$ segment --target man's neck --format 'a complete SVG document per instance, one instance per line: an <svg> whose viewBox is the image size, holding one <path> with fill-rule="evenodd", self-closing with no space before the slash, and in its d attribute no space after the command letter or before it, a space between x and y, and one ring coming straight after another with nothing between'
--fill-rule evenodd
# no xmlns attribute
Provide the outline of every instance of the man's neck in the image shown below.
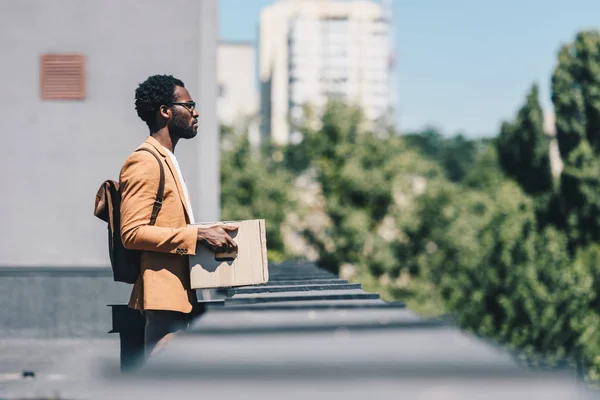
<svg viewBox="0 0 600 400"><path fill-rule="evenodd" d="M161 145L173 153L174 153L176 144L177 144L177 140L172 138L169 133L167 129L163 128L151 134Z"/></svg>

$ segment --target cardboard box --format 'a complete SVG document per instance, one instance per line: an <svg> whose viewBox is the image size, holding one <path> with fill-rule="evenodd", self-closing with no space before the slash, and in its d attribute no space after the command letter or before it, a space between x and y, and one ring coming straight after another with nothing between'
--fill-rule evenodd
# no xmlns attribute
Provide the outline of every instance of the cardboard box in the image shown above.
<svg viewBox="0 0 600 400"><path fill-rule="evenodd" d="M265 223L263 219L251 220L196 224L192 226L212 226L220 224L233 223L239 227L237 232L230 234L238 246L237 254L216 254L206 246L199 244L195 255L189 257L191 286L192 289L204 289L242 286L266 283L269 277L268 268Z"/></svg>

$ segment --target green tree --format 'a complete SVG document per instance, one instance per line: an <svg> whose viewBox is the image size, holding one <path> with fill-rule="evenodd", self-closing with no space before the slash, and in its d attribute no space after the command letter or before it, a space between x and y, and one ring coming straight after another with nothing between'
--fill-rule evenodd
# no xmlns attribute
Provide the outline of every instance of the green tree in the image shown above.
<svg viewBox="0 0 600 400"><path fill-rule="evenodd" d="M498 153L495 141L482 141L474 162L465 177L461 183L469 188L489 193L491 193L505 181L505 175L500 165Z"/></svg>
<svg viewBox="0 0 600 400"><path fill-rule="evenodd" d="M408 260L400 259L400 263L416 262L420 274L426 274L437 286L448 308L462 327L498 341L526 355L529 362L554 365L567 363L590 368L596 358L600 337L599 314L593 305L597 303L598 268L595 262L600 255L599 251L582 253L579 261L573 263L567 250L567 238L563 233L550 226L538 231L534 202L514 183L506 180L489 193L469 189L450 183L438 185L419 198L417 212L418 220L417 229L408 230Z"/></svg>
<svg viewBox="0 0 600 400"><path fill-rule="evenodd" d="M386 214L392 201L391 182L392 171L384 165L393 151L393 147L387 146L371 134L358 132L363 118L358 110L347 107L340 103L330 103L325 111L320 129L311 131L306 129L304 139L312 154L312 165L316 172L316 181L320 184L325 200L325 211L330 223L319 235L309 229L305 233L307 239L318 249L321 265L331 271L338 272L341 264L346 263L356 264L360 262L367 233L373 231Z"/></svg>
<svg viewBox="0 0 600 400"><path fill-rule="evenodd" d="M390 214L394 201L394 186L398 174L414 171L420 160L415 152L407 151L400 136L392 135L383 137L363 128L364 122L360 110L337 102L331 102L327 106L317 129L313 129L307 124L301 128L304 138L303 143L287 150L287 155L296 160L311 160L300 168L311 172L322 191L324 201L324 211L328 223L320 230L308 229L303 233L308 241L318 252L320 266L337 273L342 264L350 264L371 270L377 276L389 271L396 262L388 241L381 234L383 220ZM413 165L405 168L412 161Z"/></svg>
<svg viewBox="0 0 600 400"><path fill-rule="evenodd" d="M435 128L430 127L418 132L411 132L402 135L405 143L411 148L415 149L428 158L437 162L444 168L447 178L452 181L457 182L461 181L469 172L473 165L480 149L481 140L475 140L467 139L464 135L460 134L450 137L446 137Z"/></svg>
<svg viewBox="0 0 600 400"><path fill-rule="evenodd" d="M247 133L237 135L230 127L222 126L221 131L222 146L221 159L221 196L222 220L266 219L266 234L269 260L282 261L287 257L285 245L281 232L281 226L285 219L288 211L295 206L292 198L293 178L276 162L259 152L252 152Z"/></svg>
<svg viewBox="0 0 600 400"><path fill-rule="evenodd" d="M548 193L552 190L553 182L550 163L549 150L549 141L543 130L543 112L539 102L538 86L534 85L527 96L526 102L520 109L514 122L504 122L501 127L500 135L497 140L497 146L500 164L507 175L516 180L526 193L533 195L538 195Z"/></svg>
<svg viewBox="0 0 600 400"><path fill-rule="evenodd" d="M600 147L600 33L596 31L580 32L573 43L562 46L558 55L558 62L552 77L552 100L555 107L557 138L564 167L560 180L560 190L553 202L550 218L559 227L568 233L572 252L577 247L600 241L600 164L598 159Z"/></svg>

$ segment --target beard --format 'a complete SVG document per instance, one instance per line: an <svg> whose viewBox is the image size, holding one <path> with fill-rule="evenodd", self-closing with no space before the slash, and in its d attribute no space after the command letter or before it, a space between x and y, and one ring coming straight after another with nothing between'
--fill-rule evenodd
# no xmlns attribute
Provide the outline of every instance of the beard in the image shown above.
<svg viewBox="0 0 600 400"><path fill-rule="evenodd" d="M197 135L197 131L193 127L193 125L189 125L186 118L182 117L181 115L177 115L168 123L169 131L174 137L184 139L189 139L193 138Z"/></svg>

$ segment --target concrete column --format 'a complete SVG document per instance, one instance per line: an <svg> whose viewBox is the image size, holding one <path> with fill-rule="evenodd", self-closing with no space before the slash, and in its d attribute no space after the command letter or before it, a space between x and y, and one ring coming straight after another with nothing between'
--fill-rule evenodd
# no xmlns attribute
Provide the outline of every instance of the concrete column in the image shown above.
<svg viewBox="0 0 600 400"><path fill-rule="evenodd" d="M216 66L218 38L218 7L217 0L200 0L199 39L200 50L198 99L199 119L198 135L194 141L198 147L196 164L198 181L198 193L194 196L193 205L196 222L216 221L220 219L220 143L219 126L216 113L217 85Z"/></svg>

